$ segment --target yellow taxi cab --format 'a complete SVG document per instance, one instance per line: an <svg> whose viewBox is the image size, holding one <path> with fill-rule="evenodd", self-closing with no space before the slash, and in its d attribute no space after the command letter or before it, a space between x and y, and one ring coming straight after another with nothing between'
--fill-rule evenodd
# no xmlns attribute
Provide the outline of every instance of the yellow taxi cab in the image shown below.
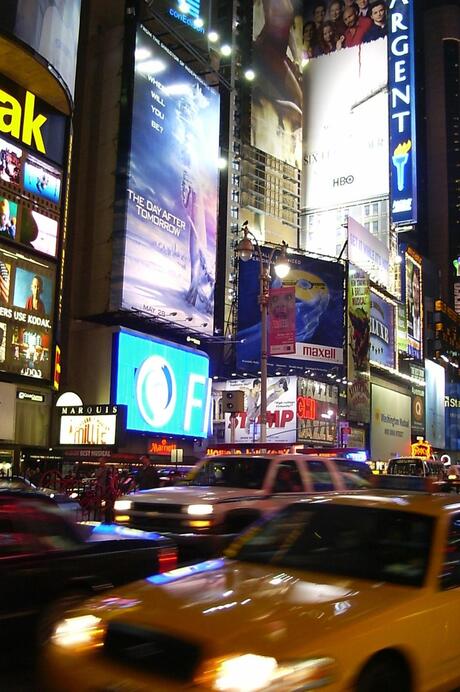
<svg viewBox="0 0 460 692"><path fill-rule="evenodd" d="M460 685L460 504L454 495L390 490L370 490L354 495L325 496L293 503L277 514L254 525L236 539L223 557L153 576L87 602L78 610L63 616L43 653L40 689L70 692L213 690L232 692L287 692L297 690L356 690L360 692L396 692L450 690Z"/></svg>

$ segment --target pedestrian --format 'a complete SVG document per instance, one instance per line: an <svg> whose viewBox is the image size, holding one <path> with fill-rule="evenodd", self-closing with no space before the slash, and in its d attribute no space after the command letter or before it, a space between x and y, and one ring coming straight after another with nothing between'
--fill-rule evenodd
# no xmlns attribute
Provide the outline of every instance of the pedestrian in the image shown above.
<svg viewBox="0 0 460 692"><path fill-rule="evenodd" d="M146 490L159 487L160 481L159 475L157 470L147 455L142 455L140 459L143 465L139 471L137 477L137 483L140 490Z"/></svg>

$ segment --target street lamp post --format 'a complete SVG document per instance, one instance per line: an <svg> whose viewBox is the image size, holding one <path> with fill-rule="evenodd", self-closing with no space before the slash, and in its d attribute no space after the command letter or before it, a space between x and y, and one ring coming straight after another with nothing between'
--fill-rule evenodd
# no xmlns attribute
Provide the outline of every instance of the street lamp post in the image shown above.
<svg viewBox="0 0 460 692"><path fill-rule="evenodd" d="M236 254L242 261L246 262L250 260L256 251L259 261L259 294L258 298L261 314L261 347L260 360L261 382L260 417L260 442L265 444L267 431L267 406L268 354L268 312L270 277L270 267L276 252L279 251L279 255L275 263L275 272L279 278L285 278L289 272L289 266L287 258L287 243L273 247L268 258L264 258L256 236L251 232L247 221L241 226L244 234L236 249Z"/></svg>

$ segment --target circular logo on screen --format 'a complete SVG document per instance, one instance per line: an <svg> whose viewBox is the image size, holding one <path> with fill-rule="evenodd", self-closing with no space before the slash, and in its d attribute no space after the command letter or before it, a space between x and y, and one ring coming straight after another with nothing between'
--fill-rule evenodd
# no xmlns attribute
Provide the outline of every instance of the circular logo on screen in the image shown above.
<svg viewBox="0 0 460 692"><path fill-rule="evenodd" d="M138 372L136 382L136 396L139 409L143 419L152 427L162 427L168 423L172 416L176 406L177 394L175 377L170 365L162 356L154 355L146 359L141 365Z"/></svg>

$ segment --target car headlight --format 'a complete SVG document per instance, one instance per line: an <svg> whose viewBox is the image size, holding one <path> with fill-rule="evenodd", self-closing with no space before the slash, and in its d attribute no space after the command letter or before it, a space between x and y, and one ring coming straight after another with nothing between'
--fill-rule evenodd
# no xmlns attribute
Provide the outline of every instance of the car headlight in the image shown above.
<svg viewBox="0 0 460 692"><path fill-rule="evenodd" d="M198 516L203 516L212 514L213 510L213 505L207 504L193 504L188 506L186 511L189 515Z"/></svg>
<svg viewBox="0 0 460 692"><path fill-rule="evenodd" d="M90 649L102 646L105 633L105 626L101 618L91 615L82 615L84 616L70 617L65 619L57 624L52 635L51 640L54 645L64 648L72 648L73 650Z"/></svg>
<svg viewBox="0 0 460 692"><path fill-rule="evenodd" d="M246 654L208 661L201 669L200 673L195 680L196 684L221 692L257 692L262 689L271 692L293 692L300 689L305 690L316 689L329 684L333 681L335 663L333 659L325 657L281 663L274 658L252 654Z"/></svg>
<svg viewBox="0 0 460 692"><path fill-rule="evenodd" d="M116 500L114 504L114 509L117 511L126 511L131 509L132 503L131 501L127 500Z"/></svg>

